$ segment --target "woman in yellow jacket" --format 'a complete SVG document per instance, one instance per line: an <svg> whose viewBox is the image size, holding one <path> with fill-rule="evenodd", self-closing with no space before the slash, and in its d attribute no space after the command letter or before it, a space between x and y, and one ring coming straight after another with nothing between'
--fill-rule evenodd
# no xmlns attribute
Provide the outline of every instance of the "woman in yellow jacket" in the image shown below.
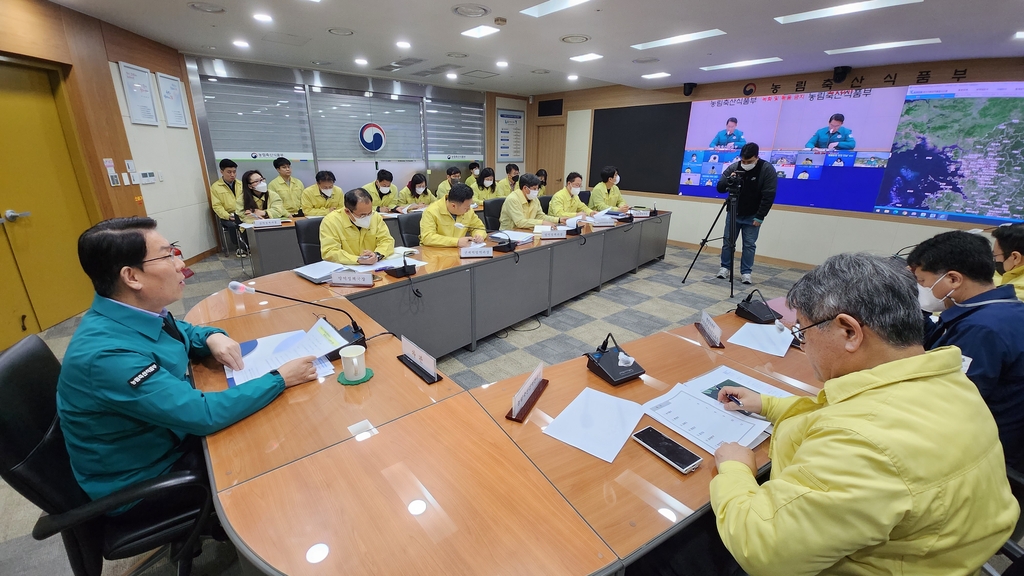
<svg viewBox="0 0 1024 576"><path fill-rule="evenodd" d="M243 184L242 194L238 197L236 205L236 213L243 222L251 223L257 219L274 218L286 218L291 216L284 207L283 202L278 194L268 190L268 185L259 170L251 170L244 173L241 180Z"/></svg>
<svg viewBox="0 0 1024 576"><path fill-rule="evenodd" d="M471 187L474 193L473 201L479 206L482 206L485 200L502 197L498 193L495 181L495 173L493 169L489 167L485 167L480 171L480 175Z"/></svg>
<svg viewBox="0 0 1024 576"><path fill-rule="evenodd" d="M425 175L417 172L411 179L407 185L399 192L398 196L397 207L398 211L405 213L427 207L438 199L427 187L427 181Z"/></svg>
<svg viewBox="0 0 1024 576"><path fill-rule="evenodd" d="M321 253L323 260L348 265L356 264L363 265L373 264L394 254L394 240L380 214L374 211L371 195L360 187L344 193L344 209L332 212L323 219L320 229Z"/></svg>

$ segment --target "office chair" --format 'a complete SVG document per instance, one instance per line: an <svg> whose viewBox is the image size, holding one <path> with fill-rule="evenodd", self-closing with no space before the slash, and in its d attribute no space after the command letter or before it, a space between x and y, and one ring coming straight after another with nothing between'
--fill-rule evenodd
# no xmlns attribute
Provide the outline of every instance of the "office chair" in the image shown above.
<svg viewBox="0 0 1024 576"><path fill-rule="evenodd" d="M581 202L589 207L589 202L591 195L591 191L581 191L578 195Z"/></svg>
<svg viewBox="0 0 1024 576"><path fill-rule="evenodd" d="M407 214L400 214L398 217L398 227L404 246L409 247L415 247L419 246L420 224L422 216L422 212L414 212Z"/></svg>
<svg viewBox="0 0 1024 576"><path fill-rule="evenodd" d="M320 239L320 227L323 217L307 217L307 218L295 221L295 226L300 252L305 265L320 262L322 258Z"/></svg>
<svg viewBox="0 0 1024 576"><path fill-rule="evenodd" d="M548 213L548 209L552 198L552 196L544 195L546 196L539 196L538 199L541 205L543 213L546 214Z"/></svg>
<svg viewBox="0 0 1024 576"><path fill-rule="evenodd" d="M1008 541L1000 548L999 552L1013 563L1002 574L1002 576L1024 576L1024 551L1018 543L1024 530L1023 518L1018 520L1017 526ZM1020 505L1024 510L1024 475L1008 466L1007 473L1012 492ZM1000 576L999 572L987 562L982 568L981 573L987 576Z"/></svg>
<svg viewBox="0 0 1024 576"><path fill-rule="evenodd" d="M92 502L74 477L56 410L56 389L61 366L44 342L37 335L30 335L0 354L0 477L44 512L33 529L33 537L40 541L60 532L73 573L77 576L101 576L103 560L129 558L168 544L172 553L171 562L178 562L178 575L187 575L200 544L199 535L212 518L213 510L209 481L205 473L177 472L135 484ZM171 490L194 490L205 495L204 504L170 513L165 517L150 517L144 522L121 522L105 514L137 500L167 496Z"/></svg>
<svg viewBox="0 0 1024 576"><path fill-rule="evenodd" d="M493 231L500 230L500 217L502 208L505 198L494 198L492 199L484 200L483 204L484 210L484 223L487 229Z"/></svg>

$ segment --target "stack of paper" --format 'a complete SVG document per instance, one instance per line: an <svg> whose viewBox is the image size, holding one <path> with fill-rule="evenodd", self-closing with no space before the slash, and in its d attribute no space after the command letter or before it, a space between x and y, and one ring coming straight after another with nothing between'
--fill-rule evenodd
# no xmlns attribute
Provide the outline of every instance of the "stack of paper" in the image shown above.
<svg viewBox="0 0 1024 576"><path fill-rule="evenodd" d="M510 241L518 245L528 244L534 242L534 237L532 233L512 231L513 230L502 230L499 232L491 233L490 238L496 242L501 243Z"/></svg>
<svg viewBox="0 0 1024 576"><path fill-rule="evenodd" d="M228 385L232 387L260 377L292 360L309 356L317 357L315 364L318 376L322 377L332 374L334 370L332 365L324 356L348 343L325 319L320 318L308 332L296 331L277 334L241 343L243 368L235 371L225 366Z"/></svg>
<svg viewBox="0 0 1024 576"><path fill-rule="evenodd" d="M322 261L300 267L293 270L298 275L314 283L320 284L329 281L333 272L337 271L344 270L345 266L333 262Z"/></svg>
<svg viewBox="0 0 1024 576"><path fill-rule="evenodd" d="M397 268L407 264L415 265L416 267L425 266L426 262L421 261L406 257L396 253L390 257L370 265L346 265L345 269L360 273L372 272L392 268Z"/></svg>
<svg viewBox="0 0 1024 576"><path fill-rule="evenodd" d="M636 403L609 395L586 387L545 429L544 433L608 462L612 462L636 427L644 413L643 407Z"/></svg>

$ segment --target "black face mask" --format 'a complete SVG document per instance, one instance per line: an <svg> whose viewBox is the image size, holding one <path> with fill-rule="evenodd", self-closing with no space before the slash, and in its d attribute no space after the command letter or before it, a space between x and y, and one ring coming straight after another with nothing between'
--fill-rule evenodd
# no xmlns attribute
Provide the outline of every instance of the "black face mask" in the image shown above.
<svg viewBox="0 0 1024 576"><path fill-rule="evenodd" d="M519 180L519 176L517 175L518 176L513 176L511 181L514 185Z"/></svg>
<svg viewBox="0 0 1024 576"><path fill-rule="evenodd" d="M995 271L1001 275L1006 275L1005 265L1005 261L994 261L995 267Z"/></svg>

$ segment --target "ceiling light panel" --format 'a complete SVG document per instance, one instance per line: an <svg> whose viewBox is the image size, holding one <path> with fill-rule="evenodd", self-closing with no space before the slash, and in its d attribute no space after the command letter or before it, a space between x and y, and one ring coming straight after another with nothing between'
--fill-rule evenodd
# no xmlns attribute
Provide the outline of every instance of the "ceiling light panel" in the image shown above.
<svg viewBox="0 0 1024 576"><path fill-rule="evenodd" d="M658 79L668 77L672 75L665 72L659 72L650 74L642 75L642 78L647 79Z"/></svg>
<svg viewBox="0 0 1024 576"><path fill-rule="evenodd" d="M704 31L691 33L639 44L630 46L635 49L642 50L677 44L727 34L719 29L713 29Z"/></svg>
<svg viewBox="0 0 1024 576"><path fill-rule="evenodd" d="M937 38L906 41L901 41L873 44L847 48L828 50L824 52L829 55L837 55L858 52L879 50L941 43L941 39Z"/></svg>
<svg viewBox="0 0 1024 576"><path fill-rule="evenodd" d="M773 19L782 24L786 24L815 19L831 17L872 10L916 3L921 3L925 0L869 0L865 1L850 3L828 8L799 13L786 16L781 16Z"/></svg>
<svg viewBox="0 0 1024 576"><path fill-rule="evenodd" d="M587 2L589 0L549 0L547 1L520 11L520 13L538 18L559 11Z"/></svg>
<svg viewBox="0 0 1024 576"><path fill-rule="evenodd" d="M460 34L474 38L481 38L499 32L499 29L491 26L483 25L464 31Z"/></svg>
<svg viewBox="0 0 1024 576"><path fill-rule="evenodd" d="M710 71L757 65L782 61L782 59L778 57L770 57L770 58L747 60L705 67L700 67L701 70L706 71Z"/></svg>
<svg viewBox="0 0 1024 576"><path fill-rule="evenodd" d="M600 59L604 57L600 54L592 53L587 54L577 56L571 57L569 59L577 62L585 62Z"/></svg>

